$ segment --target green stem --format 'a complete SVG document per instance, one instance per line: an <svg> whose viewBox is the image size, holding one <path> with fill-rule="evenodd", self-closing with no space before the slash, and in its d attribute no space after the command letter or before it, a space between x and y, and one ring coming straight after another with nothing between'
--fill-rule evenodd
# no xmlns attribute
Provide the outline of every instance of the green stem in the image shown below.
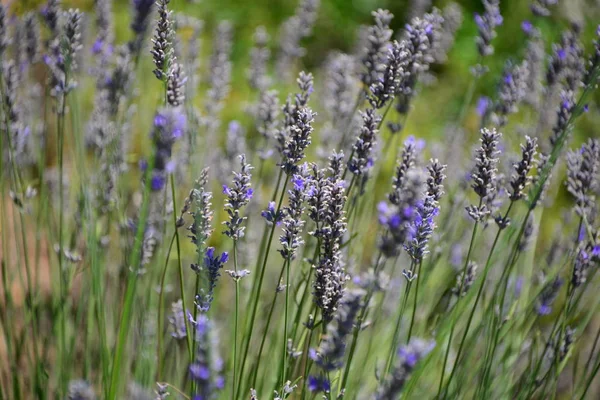
<svg viewBox="0 0 600 400"><path fill-rule="evenodd" d="M407 338L407 344L410 342L412 335L416 313L420 284L421 280L422 266L422 260L420 260L417 268L416 287L413 306L411 320L409 327Z"/></svg>
<svg viewBox="0 0 600 400"><path fill-rule="evenodd" d="M412 281L407 281L405 290L401 305L399 309L398 315L396 321L394 332L391 343L390 348L388 352L388 356L385 371L386 376L390 373L396 351L401 322L405 311L409 296L410 290L412 285ZM414 265L414 260L411 264L410 268L411 272Z"/></svg>
<svg viewBox="0 0 600 400"><path fill-rule="evenodd" d="M177 216L175 210L177 210L175 184L175 179L173 174L171 174L171 190L173 206L173 223L175 231L174 232L176 246L178 261L178 267L180 288L180 292L182 300L182 305L184 313L188 312L185 293L185 281L181 255L180 242L177 223ZM186 340L190 364L194 359L192 343L192 333L188 318L185 318L186 336Z"/></svg>
<svg viewBox="0 0 600 400"><path fill-rule="evenodd" d="M461 276L461 281L458 292L460 294L462 292L466 278L467 269L473 248L477 232L479 221L475 221L470 241L469 247L463 268ZM440 398L442 391L445 372L446 367L449 356L450 351L454 332L456 324L456 321L452 321L450 332L448 339L448 344L446 350L442 367L441 375L439 383L438 390L436 398ZM480 199L478 208L480 208L482 204L482 199ZM457 301L461 300L459 296Z"/></svg>
<svg viewBox="0 0 600 400"><path fill-rule="evenodd" d="M157 364L156 380L159 382L162 381L162 370L163 366L162 357L163 331L162 321L164 317L163 302L167 270L171 251L176 237L175 232L174 232L171 239L167 253L161 277L158 302L157 325L157 350L156 354Z"/></svg>
<svg viewBox="0 0 600 400"><path fill-rule="evenodd" d="M237 394L236 388L237 382L237 353L238 331L239 309L239 279L234 278L235 284L235 309L234 332L233 359L233 374L232 391L232 395L236 396ZM233 250L234 270L237 274L237 240L233 239Z"/></svg>
<svg viewBox="0 0 600 400"><path fill-rule="evenodd" d="M282 375L281 388L285 385L286 380L287 358L288 354L287 350L288 322L289 305L290 281L290 259L288 258L285 262L286 279L285 298L284 324L283 347L283 362ZM282 391L283 394L283 388Z"/></svg>
<svg viewBox="0 0 600 400"><path fill-rule="evenodd" d="M456 370L459 363L461 354L469 332L477 307L483 291L491 263L491 260L495 249L503 229L498 228L498 230L488 255L480 285L475 301L468 319L467 324L462 337L451 373L448 379L447 388L449 388ZM512 200L504 216L504 220L506 220L511 210L514 203ZM462 284L459 290L460 294L462 291ZM466 279L466 275L463 275L462 280ZM467 259L467 265L469 260ZM466 273L465 269L464 273Z"/></svg>
<svg viewBox="0 0 600 400"><path fill-rule="evenodd" d="M255 269L260 271L259 273L258 284L255 291L253 290L253 301L251 311L249 328L247 331L247 338L245 341L244 355L242 358L242 364L240 370L240 377L242 377L246 363L255 322L256 320L256 315L260 298L260 295L264 279L270 249L276 227L276 223L271 226L267 245L262 258L263 261L260 270L258 267L260 263L261 257L258 257L257 264ZM289 175L286 174L283 187L280 196L276 212L277 214L280 212L285 192L289 179ZM282 175L282 170L280 170L278 181L273 197L276 197L279 189L279 185ZM268 231L265 228L265 233Z"/></svg>
<svg viewBox="0 0 600 400"><path fill-rule="evenodd" d="M154 166L155 155L153 155L145 173L146 179L141 210L136 233L131 262L129 266L130 271L127 277L126 289L116 342L111 373L111 380L108 393L108 400L116 400L120 391L121 373L120 369L123 365L123 354L127 343L129 330L131 324L134 301L138 276L137 269L141 259L143 241L148 215L149 207L150 187L149 180L151 171Z"/></svg>

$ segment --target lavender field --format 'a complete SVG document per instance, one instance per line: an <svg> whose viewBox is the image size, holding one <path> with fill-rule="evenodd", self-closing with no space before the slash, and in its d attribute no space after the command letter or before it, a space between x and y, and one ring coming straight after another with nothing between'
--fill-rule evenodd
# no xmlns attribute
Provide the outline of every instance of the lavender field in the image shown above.
<svg viewBox="0 0 600 400"><path fill-rule="evenodd" d="M254 1L169 0L19 1L0 2L0 400L55 399L81 400L352 399L600 399L600 149L600 2L577 0L351 1L327 0Z"/></svg>

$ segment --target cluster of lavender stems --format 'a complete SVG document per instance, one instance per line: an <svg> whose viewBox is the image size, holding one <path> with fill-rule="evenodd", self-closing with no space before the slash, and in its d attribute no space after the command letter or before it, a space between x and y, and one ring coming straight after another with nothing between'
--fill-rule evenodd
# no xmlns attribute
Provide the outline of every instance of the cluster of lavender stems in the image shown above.
<svg viewBox="0 0 600 400"><path fill-rule="evenodd" d="M361 28L354 51L333 50L310 72L302 58L311 51L330 3L317 0L302 0L277 31L264 26L255 27L247 65L238 66L241 21L208 21L215 30L201 35L204 22L177 11L172 0L132 0L127 42L117 35L113 0L96 0L91 15L63 7L60 0L48 0L40 9L16 14L13 6L0 4L0 256L0 339L0 398L137 399L306 399L448 397L544 399L562 392L568 374L571 398L597 395L596 377L600 371L600 330L588 352L583 350L600 308L594 292L600 263L600 141L575 123L598 113L592 96L600 80L600 26L590 47L582 23L573 23L548 47L538 26L559 9L556 0L531 0L522 27L525 49L505 57L502 1L482 0L470 44L476 56L456 119L439 123L463 147L476 135L471 156L463 158L416 125L425 99L448 79L445 63L454 63L453 41L462 35L462 7L452 2L440 11L428 1L412 0L408 17L377 9L369 26ZM501 73L484 65L493 58L504 59ZM208 52L201 47L208 36L213 40ZM245 90L240 90L239 75L246 77ZM471 100L485 91L475 108ZM498 85L483 88L484 78ZM91 92L91 105L81 98Z"/></svg>

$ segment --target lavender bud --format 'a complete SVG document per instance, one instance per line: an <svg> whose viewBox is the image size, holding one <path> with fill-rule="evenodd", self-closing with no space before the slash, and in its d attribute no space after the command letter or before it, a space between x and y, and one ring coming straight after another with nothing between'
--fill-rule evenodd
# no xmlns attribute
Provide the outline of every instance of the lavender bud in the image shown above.
<svg viewBox="0 0 600 400"><path fill-rule="evenodd" d="M402 194L407 181L407 174L414 166L417 158L418 152L423 149L424 143L422 140L416 140L413 136L409 136L406 141L405 140L401 156L397 162L396 172L393 178L392 186L393 190L388 196L389 201L393 204L397 206L399 205Z"/></svg>
<svg viewBox="0 0 600 400"><path fill-rule="evenodd" d="M376 145L376 136L378 132L378 128L381 118L377 113L375 109L371 108L360 114L362 115L363 123L360 133L353 147L354 150L352 158L348 163L348 167L349 171L358 176L363 175L373 164L373 160L374 156L373 151Z"/></svg>
<svg viewBox="0 0 600 400"><path fill-rule="evenodd" d="M294 15L285 21L282 25L279 44L279 52L276 64L276 69L277 73L281 79L286 80L290 77L290 73L293 69L294 62L305 54L305 49L301 47L301 40L309 36L316 21L320 0L300 0Z"/></svg>
<svg viewBox="0 0 600 400"><path fill-rule="evenodd" d="M42 9L42 15L46 24L50 31L52 39L58 37L59 33L60 25L60 20L62 12L61 9L61 0L48 0L44 7Z"/></svg>
<svg viewBox="0 0 600 400"><path fill-rule="evenodd" d="M221 21L216 28L213 51L211 55L209 69L209 78L210 88L207 94L206 113L211 120L210 124L210 132L215 131L218 127L218 120L217 116L223 106L224 99L228 96L230 89L231 74L232 66L230 58L232 49L233 37L233 29L232 24L228 21Z"/></svg>
<svg viewBox="0 0 600 400"><path fill-rule="evenodd" d="M558 0L532 0L530 7L533 14L540 17L546 17L550 16L551 12L549 7L556 5L558 2Z"/></svg>
<svg viewBox="0 0 600 400"><path fill-rule="evenodd" d="M181 65L175 62L172 65L168 75L167 82L167 102L170 106L175 107L179 106L184 104L185 98L185 84L187 80L185 73Z"/></svg>
<svg viewBox="0 0 600 400"><path fill-rule="evenodd" d="M465 273L462 271L457 275L456 280L456 284L452 290L453 295L461 297L465 296L475 281L478 265L474 262L469 260Z"/></svg>
<svg viewBox="0 0 600 400"><path fill-rule="evenodd" d="M325 169L318 169L316 164L311 164L312 174L310 186L312 190L310 194L307 198L308 206L308 214L312 221L314 221L316 225L316 230L310 234L316 237L320 237L322 234L320 227L324 222L328 207L330 182L325 173Z"/></svg>
<svg viewBox="0 0 600 400"><path fill-rule="evenodd" d="M171 0L157 0L158 12L158 17L157 24L154 36L152 40L153 46L151 53L156 67L153 71L158 80L164 81L167 80L172 61L174 57L172 42L174 34L171 18L172 11L168 10L168 5Z"/></svg>
<svg viewBox="0 0 600 400"><path fill-rule="evenodd" d="M61 47L61 52L65 64L69 70L74 70L77 68L76 57L77 52L82 48L81 37L81 22L83 13L77 9L69 9L65 14L66 23L64 29L64 41Z"/></svg>
<svg viewBox="0 0 600 400"><path fill-rule="evenodd" d="M301 218L304 211L304 202L306 195L309 190L310 180L306 179L308 172L308 166L298 168L298 172L292 176L292 189L288 190L289 198L289 205L283 209L284 218L283 219L283 232L279 239L282 247L279 251L284 259L288 261L295 259L297 249L304 243L301 236L305 221Z"/></svg>
<svg viewBox="0 0 600 400"><path fill-rule="evenodd" d="M40 52L40 30L37 18L35 13L29 11L23 18L23 27L25 33L24 42L24 52L29 63L32 64L39 60ZM0 37L2 37L2 33L0 31ZM2 49L0 49L0 54L2 53Z"/></svg>
<svg viewBox="0 0 600 400"><path fill-rule="evenodd" d="M390 39L393 33L389 26L393 16L390 12L386 10L379 9L372 13L375 21L374 25L368 28L368 33L366 47L362 60L365 71L361 75L361 80L366 87L369 87L380 79L381 73L384 70L386 53Z"/></svg>
<svg viewBox="0 0 600 400"><path fill-rule="evenodd" d="M501 25L503 23L503 19L500 13L499 4L499 0L483 0L484 10L483 15L475 14L475 21L478 29L479 35L476 40L477 46L479 53L482 57L491 55L495 51L491 43L493 39L497 36L496 31L496 27Z"/></svg>
<svg viewBox="0 0 600 400"><path fill-rule="evenodd" d="M551 313L552 309L552 305L557 297L560 290L564 282L561 278L557 277L550 284L546 285L540 294L538 299L537 310L538 315L547 315Z"/></svg>
<svg viewBox="0 0 600 400"><path fill-rule="evenodd" d="M531 181L533 179L528 175L536 164L535 156L537 151L537 139L526 136L526 143L521 144L522 158L518 163L513 164L515 171L511 177L510 186L509 199L512 201L516 201L522 199L524 195L524 190Z"/></svg>
<svg viewBox="0 0 600 400"><path fill-rule="evenodd" d="M298 111L293 125L286 128L286 138L282 153L283 159L281 165L285 172L289 175L294 173L297 168L297 164L305 158L305 150L311 143L311 134L313 130L312 124L314 120L315 113L308 107L301 107Z"/></svg>
<svg viewBox="0 0 600 400"><path fill-rule="evenodd" d="M174 168L171 160L172 148L176 140L182 136L186 128L186 115L178 108L168 108L159 110L154 119L154 125L152 133L152 137L155 145L155 153L154 166L150 182L152 191L162 191L166 182L167 175L172 172Z"/></svg>
<svg viewBox="0 0 600 400"><path fill-rule="evenodd" d="M528 248L532 238L534 232L535 226L535 220L534 215L532 212L527 220L519 245L519 251L522 252Z"/></svg>
<svg viewBox="0 0 600 400"><path fill-rule="evenodd" d="M436 64L443 64L447 59L448 54L454 43L456 33L462 24L463 20L463 16L462 11L459 5L453 2L452 2L445 6L442 12L443 22L442 21L438 40L434 41L433 51L432 55Z"/></svg>
<svg viewBox="0 0 600 400"><path fill-rule="evenodd" d="M438 12L426 14L421 18L415 18L406 26L405 37L403 43L405 60L402 61L402 70L400 76L400 82L396 90L397 98L396 110L402 114L406 114L409 110L410 102L415 93L415 89L419 74L428 70L430 65L434 60L432 55L435 42L435 37L441 28L442 19Z"/></svg>
<svg viewBox="0 0 600 400"><path fill-rule="evenodd" d="M571 279L571 283L574 288L578 288L584 283L586 282L587 275L587 271L591 265L591 257L585 249L579 249L576 257L575 258L572 276Z"/></svg>
<svg viewBox="0 0 600 400"><path fill-rule="evenodd" d="M414 339L407 345L401 346L398 350L398 361L391 375L381 386L375 395L375 399L380 400L391 400L399 398L406 382L420 360L427 356L431 352L435 346L435 341L425 341L421 339Z"/></svg>
<svg viewBox="0 0 600 400"><path fill-rule="evenodd" d="M498 100L495 106L492 116L493 123L498 126L504 126L508 120L508 115L517 112L519 103L525 98L527 91L527 83L529 75L529 67L525 59L521 64L517 65L508 64L498 90Z"/></svg>
<svg viewBox="0 0 600 400"><path fill-rule="evenodd" d="M338 306L339 301L343 297L345 284L347 277L343 265L342 255L340 249L341 240L346 230L346 221L344 207L346 201L344 180L327 180L325 189L327 202L325 209L323 222L319 233L321 237L321 245L319 263L315 267L314 295L317 306L321 308L323 317L326 321L330 321Z"/></svg>
<svg viewBox="0 0 600 400"><path fill-rule="evenodd" d="M336 53L330 56L326 66L325 90L323 94L324 98L323 103L333 123L333 127L343 129L348 120L351 116L354 106L352 101L355 83L353 77L352 72L348 67L354 63L354 59L349 55L342 53Z"/></svg>
<svg viewBox="0 0 600 400"><path fill-rule="evenodd" d="M597 73L600 66L600 24L596 31L597 38L594 41L594 50L588 62L588 66L584 80L584 85L587 86L594 84L598 78Z"/></svg>
<svg viewBox="0 0 600 400"><path fill-rule="evenodd" d="M279 113L279 105L278 92L274 90L261 93L261 94L256 114L256 130L266 139L273 137L277 127L277 117Z"/></svg>
<svg viewBox="0 0 600 400"><path fill-rule="evenodd" d="M600 170L600 142L596 139L589 139L584 143L579 151L570 151L567 155L567 190L576 198L576 213L582 217L588 215L592 209L595 203L595 192L598 185L598 173Z"/></svg>
<svg viewBox="0 0 600 400"><path fill-rule="evenodd" d="M344 155L343 151L337 152L333 149L329 158L329 163L328 168L331 175L331 179L336 180L342 179L344 168Z"/></svg>
<svg viewBox="0 0 600 400"><path fill-rule="evenodd" d="M409 227L409 237L408 242L404 247L407 252L416 263L422 262L424 255L428 254L427 245L429 239L432 234L435 227L434 218L439 212L436 201L433 196L427 196L424 202L417 209L416 215Z"/></svg>
<svg viewBox="0 0 600 400"><path fill-rule="evenodd" d="M322 382L317 385L316 379L323 379L329 373L342 367L345 355L347 336L351 334L362 306L362 302L365 292L359 288L346 293L334 315L333 323L327 325L327 334L323 336L318 348L310 350L310 356L320 370L321 374L321 378L313 378L313 383L308 385L312 391L323 391L327 385Z"/></svg>
<svg viewBox="0 0 600 400"><path fill-rule="evenodd" d="M550 60L546 76L548 86L553 86L562 79L566 82L567 90L576 91L581 85L582 79L585 72L585 62L583 56L583 51L578 37L580 28L575 25L569 30L562 34L560 43L552 45L553 51Z"/></svg>
<svg viewBox="0 0 600 400"><path fill-rule="evenodd" d="M137 58L143 46L143 42L146 36L148 29L150 16L152 12L155 2L155 0L132 0L133 16L130 26L131 30L133 31L134 37L128 44L129 49L134 58Z"/></svg>
<svg viewBox="0 0 600 400"><path fill-rule="evenodd" d="M4 4L0 4L0 56L2 56L10 43L10 40L8 32L8 20L6 7Z"/></svg>
<svg viewBox="0 0 600 400"><path fill-rule="evenodd" d="M374 82L370 87L371 94L368 99L372 107L376 109L381 109L390 101L394 98L396 91L399 90L400 78L403 73L407 63L408 53L405 48L405 42L399 43L395 40L388 51L384 69L381 78Z"/></svg>
<svg viewBox="0 0 600 400"><path fill-rule="evenodd" d="M269 38L269 34L264 26L260 26L256 28L253 38L254 38L254 46L250 51L250 63L247 72L250 87L262 93L268 88L271 82L268 73L268 64L270 56L270 51L268 47Z"/></svg>
<svg viewBox="0 0 600 400"><path fill-rule="evenodd" d="M184 339L187 337L186 320L188 311L183 309L183 304L181 299L171 305L172 313L169 318L169 322L172 328L171 336L176 339Z"/></svg>
<svg viewBox="0 0 600 400"><path fill-rule="evenodd" d="M484 127L481 131L482 136L480 148L476 151L476 164L471 176L472 181L471 185L477 195L483 200L493 194L495 187L498 160L497 155L499 154L498 147L498 141L501 136L495 129L490 130ZM481 218L490 213L484 209L485 204L481 207L471 207L469 213L471 217Z"/></svg>
<svg viewBox="0 0 600 400"><path fill-rule="evenodd" d="M569 124L571 120L576 104L574 94L572 91L562 91L561 96L561 101L557 113L557 120L552 130L552 134L550 138L550 144L553 149L556 146L560 143L564 143L570 134Z"/></svg>
<svg viewBox="0 0 600 400"><path fill-rule="evenodd" d="M74 380L69 382L67 397L68 400L95 400L96 396L91 385L87 381L81 380Z"/></svg>
<svg viewBox="0 0 600 400"><path fill-rule="evenodd" d="M528 104L537 109L540 107L540 98L543 88L542 83L543 71L545 64L545 56L544 43L539 33L532 35L528 42L525 56L525 60L528 66L529 72L526 82L526 92L524 101Z"/></svg>
<svg viewBox="0 0 600 400"><path fill-rule="evenodd" d="M97 33L95 41L92 49L94 53L110 54L113 43L113 37L112 4L112 0L95 0L95 10Z"/></svg>
<svg viewBox="0 0 600 400"><path fill-rule="evenodd" d="M266 220L268 225L275 224L279 226L283 218L283 213L281 210L279 211L276 210L276 204L274 201L270 201L267 208L261 212L261 216Z"/></svg>
<svg viewBox="0 0 600 400"><path fill-rule="evenodd" d="M253 191L250 185L252 166L246 162L245 154L239 155L241 167L240 172L234 172L233 184L231 188L223 184L223 192L227 197L225 204L225 210L229 216L229 220L224 222L227 227L224 233L235 241L243 237L245 228L242 224L247 218L240 215L241 209L248 204L253 195Z"/></svg>
<svg viewBox="0 0 600 400"><path fill-rule="evenodd" d="M431 159L427 168L428 172L427 185L427 196L431 196L436 204L438 203L444 193L443 188L443 182L446 177L444 174L447 166L444 164L439 163L438 159Z"/></svg>
<svg viewBox="0 0 600 400"><path fill-rule="evenodd" d="M379 246L385 256L389 258L398 255L401 248L407 241L412 239L414 222L418 215L417 208L423 192L424 177L421 170L410 170L407 174L405 184L398 200L398 204L389 205L382 201L378 206L379 216L379 222L386 228L387 234L381 238L381 242Z"/></svg>
<svg viewBox="0 0 600 400"><path fill-rule="evenodd" d="M190 232L189 237L191 241L196 247L196 251L199 257L204 253L204 247L208 239L211 235L213 231L211 223L213 218L212 203L212 192L206 190L206 186L208 181L208 167L202 170L199 178L195 182L194 187L190 193L189 198L190 204L188 213L194 218L192 224L187 228Z"/></svg>
<svg viewBox="0 0 600 400"><path fill-rule="evenodd" d="M223 389L225 383L222 374L224 365L223 361L219 356L219 346L218 335L212 322L205 315L201 314L196 321L189 317L194 331L195 348L196 350L194 358L189 367L189 371L190 379L195 382L195 388L194 399L213 399L218 392Z"/></svg>

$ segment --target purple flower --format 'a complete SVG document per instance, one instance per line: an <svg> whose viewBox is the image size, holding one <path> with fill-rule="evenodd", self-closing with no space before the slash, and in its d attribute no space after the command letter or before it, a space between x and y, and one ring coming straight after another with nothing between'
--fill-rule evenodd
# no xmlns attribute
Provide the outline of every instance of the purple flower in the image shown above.
<svg viewBox="0 0 600 400"><path fill-rule="evenodd" d="M308 389L313 392L321 392L328 393L330 390L330 382L327 378L319 376L320 377L312 376L311 374L308 378L307 386L308 384Z"/></svg>
<svg viewBox="0 0 600 400"><path fill-rule="evenodd" d="M266 220L268 224L273 224L274 222L277 226L281 224L281 219L282 221L283 214L281 211L277 212L276 208L276 204L274 201L270 201L267 208L261 212L261 216Z"/></svg>
<svg viewBox="0 0 600 400"><path fill-rule="evenodd" d="M191 378L194 380L208 380L210 376L210 371L208 367L204 365L198 363L194 363L190 366L190 370Z"/></svg>
<svg viewBox="0 0 600 400"><path fill-rule="evenodd" d="M483 96L481 96L478 100L476 110L477 110L477 114L482 117L487 114L488 110L491 105L491 101L489 97Z"/></svg>
<svg viewBox="0 0 600 400"><path fill-rule="evenodd" d="M527 20L524 20L521 25L521 27L524 33L529 34L532 32L533 28L533 26L531 22Z"/></svg>
<svg viewBox="0 0 600 400"><path fill-rule="evenodd" d="M151 180L151 187L152 191L159 191L164 188L166 181L165 177L161 175L154 175Z"/></svg>

